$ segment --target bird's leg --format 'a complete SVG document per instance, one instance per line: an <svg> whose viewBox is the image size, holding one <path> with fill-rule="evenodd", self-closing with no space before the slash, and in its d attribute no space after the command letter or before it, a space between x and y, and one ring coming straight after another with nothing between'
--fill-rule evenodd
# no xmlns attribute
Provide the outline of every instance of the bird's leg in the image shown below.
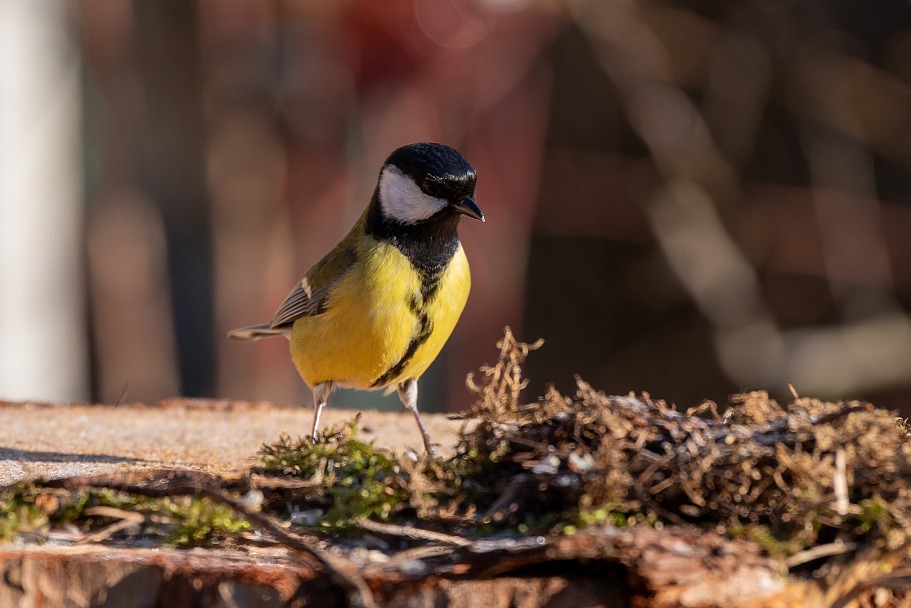
<svg viewBox="0 0 911 608"><path fill-rule="evenodd" d="M413 415L421 433L425 449L435 459L437 455L430 441L430 438L423 424L419 414L417 406L418 384L416 379L408 379L398 385L398 394L405 407L410 410Z"/></svg>
<svg viewBox="0 0 911 608"><path fill-rule="evenodd" d="M315 439L317 432L322 411L328 401L329 396L334 388L333 382L324 382L316 385L312 389L314 400L314 416L311 437Z"/></svg>

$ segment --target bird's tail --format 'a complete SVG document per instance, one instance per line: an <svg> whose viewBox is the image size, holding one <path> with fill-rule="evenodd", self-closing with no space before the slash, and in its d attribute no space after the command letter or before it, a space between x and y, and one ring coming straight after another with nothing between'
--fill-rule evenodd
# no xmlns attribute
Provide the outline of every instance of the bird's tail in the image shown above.
<svg viewBox="0 0 911 608"><path fill-rule="evenodd" d="M262 324L245 327L233 330L227 333L228 338L239 340L258 340L264 338L283 335L287 336L289 332L289 327L273 328L270 323L264 323Z"/></svg>

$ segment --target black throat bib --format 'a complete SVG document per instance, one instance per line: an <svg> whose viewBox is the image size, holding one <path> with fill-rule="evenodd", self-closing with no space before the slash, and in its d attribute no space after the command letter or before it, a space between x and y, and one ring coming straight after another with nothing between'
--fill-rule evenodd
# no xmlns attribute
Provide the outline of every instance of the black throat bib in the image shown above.
<svg viewBox="0 0 911 608"><path fill-rule="evenodd" d="M367 215L365 229L368 234L376 239L388 242L397 248L410 262L422 279L422 291L425 301L435 293L437 283L459 247L459 240L457 230L461 216L456 212L445 209L427 220L416 224L405 224L383 217L377 194L375 193Z"/></svg>

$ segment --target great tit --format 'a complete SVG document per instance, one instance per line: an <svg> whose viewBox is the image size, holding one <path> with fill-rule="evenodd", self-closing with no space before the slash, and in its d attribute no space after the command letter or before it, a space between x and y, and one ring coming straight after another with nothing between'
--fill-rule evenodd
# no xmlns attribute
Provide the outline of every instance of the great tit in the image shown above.
<svg viewBox="0 0 911 608"><path fill-rule="evenodd" d="M315 410L311 435L316 436L322 411L332 391L338 387L372 390L394 387L406 408L413 414L428 453L434 452L417 408L418 380L440 352L462 312L470 290L470 269L457 232L462 215L482 221L486 218L474 200L476 172L456 150L438 143L417 143L397 148L384 162L370 203L348 235L294 286L271 322L230 331L228 337L249 341L281 334L289 339L292 359L302 379L313 390Z"/></svg>

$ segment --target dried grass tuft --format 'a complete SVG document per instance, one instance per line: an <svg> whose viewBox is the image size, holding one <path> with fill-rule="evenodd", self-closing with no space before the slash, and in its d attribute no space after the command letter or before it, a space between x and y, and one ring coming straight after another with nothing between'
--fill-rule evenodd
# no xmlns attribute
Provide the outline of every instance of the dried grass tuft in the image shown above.
<svg viewBox="0 0 911 608"><path fill-rule="evenodd" d="M542 345L519 343L507 328L497 364L483 369L479 383L469 377L469 385L480 397L468 417L478 423L461 438L454 463L469 486L487 488L489 501L480 511L487 522L514 524L545 523L561 526L606 520L697 525L762 541L772 553L791 555L815 544L884 538L907 526L911 512L911 445L907 423L891 413L857 401L832 403L804 397L782 406L762 391L736 395L723 413L710 401L686 413L648 395L607 396L578 378L574 396L566 396L551 388L534 403L521 403L520 392L527 385L520 368L529 353Z"/></svg>

